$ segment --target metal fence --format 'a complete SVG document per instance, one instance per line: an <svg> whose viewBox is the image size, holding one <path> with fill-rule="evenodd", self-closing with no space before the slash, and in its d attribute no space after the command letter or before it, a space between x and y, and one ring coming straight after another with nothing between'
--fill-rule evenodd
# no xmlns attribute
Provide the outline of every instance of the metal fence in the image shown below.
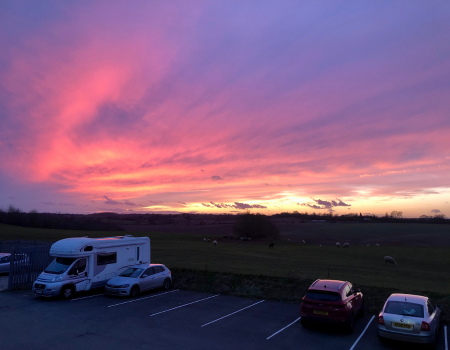
<svg viewBox="0 0 450 350"><path fill-rule="evenodd" d="M31 288L33 283L39 275L48 265L52 259L49 254L51 244L47 244L43 245L39 245L26 247L21 246L17 246L12 249L11 254L8 288L10 290Z"/></svg>
<svg viewBox="0 0 450 350"><path fill-rule="evenodd" d="M32 240L20 239L16 239L18 240L0 240L0 253L11 253L13 249L21 247L24 247L45 245L52 244L46 241Z"/></svg>

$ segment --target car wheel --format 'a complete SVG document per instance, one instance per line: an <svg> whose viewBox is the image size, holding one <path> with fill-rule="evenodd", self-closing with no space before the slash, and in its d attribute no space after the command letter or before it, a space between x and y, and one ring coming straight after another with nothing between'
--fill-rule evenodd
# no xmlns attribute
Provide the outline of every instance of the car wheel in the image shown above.
<svg viewBox="0 0 450 350"><path fill-rule="evenodd" d="M355 326L355 318L353 314L352 313L347 323L346 330L349 334L353 333Z"/></svg>
<svg viewBox="0 0 450 350"><path fill-rule="evenodd" d="M67 300L72 298L74 293L74 287L70 285L66 285L68 286L63 286L61 290L60 295L62 298Z"/></svg>
<svg viewBox="0 0 450 350"><path fill-rule="evenodd" d="M364 299L361 305L361 308L358 314L358 317L363 318L364 314Z"/></svg>
<svg viewBox="0 0 450 350"><path fill-rule="evenodd" d="M437 345L437 342L438 334L437 330L436 330L433 341L429 344L428 348L431 349L436 349Z"/></svg>
<svg viewBox="0 0 450 350"><path fill-rule="evenodd" d="M130 291L130 297L134 297L133 298L138 296L140 292L140 290L138 286L133 286Z"/></svg>
<svg viewBox="0 0 450 350"><path fill-rule="evenodd" d="M307 320L303 318L300 319L300 320L303 327L307 327L306 328L311 326L311 323Z"/></svg>
<svg viewBox="0 0 450 350"><path fill-rule="evenodd" d="M163 284L163 288L166 290L170 289L172 284L171 280L168 278L164 280Z"/></svg>
<svg viewBox="0 0 450 350"><path fill-rule="evenodd" d="M382 338L379 334L378 336L378 340L379 338L380 343L385 344L387 343L387 339L383 337Z"/></svg>

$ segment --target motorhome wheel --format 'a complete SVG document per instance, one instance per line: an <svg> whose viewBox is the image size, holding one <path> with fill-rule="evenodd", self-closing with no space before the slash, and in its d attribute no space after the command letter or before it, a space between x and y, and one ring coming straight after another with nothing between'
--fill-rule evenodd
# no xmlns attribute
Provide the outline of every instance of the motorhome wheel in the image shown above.
<svg viewBox="0 0 450 350"><path fill-rule="evenodd" d="M74 289L73 286L67 285L68 286L64 286L61 290L61 297L65 299L70 299L72 298L74 293Z"/></svg>

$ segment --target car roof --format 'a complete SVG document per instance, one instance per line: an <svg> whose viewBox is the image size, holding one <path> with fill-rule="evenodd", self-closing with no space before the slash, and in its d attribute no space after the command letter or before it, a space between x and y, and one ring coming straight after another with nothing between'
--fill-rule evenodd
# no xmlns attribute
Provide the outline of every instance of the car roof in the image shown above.
<svg viewBox="0 0 450 350"><path fill-rule="evenodd" d="M0 257L6 256L10 256L12 254L8 253L0 253Z"/></svg>
<svg viewBox="0 0 450 350"><path fill-rule="evenodd" d="M337 280L319 279L314 282L310 287L310 289L318 290L322 290L339 291L346 285L350 282Z"/></svg>
<svg viewBox="0 0 450 350"><path fill-rule="evenodd" d="M394 293L386 300L389 301L405 301L409 302L422 304L426 304L428 297L416 295L407 294L399 293Z"/></svg>
<svg viewBox="0 0 450 350"><path fill-rule="evenodd" d="M162 264L138 264L134 265L128 267L135 268L144 268L144 269L149 267L158 266L165 266Z"/></svg>

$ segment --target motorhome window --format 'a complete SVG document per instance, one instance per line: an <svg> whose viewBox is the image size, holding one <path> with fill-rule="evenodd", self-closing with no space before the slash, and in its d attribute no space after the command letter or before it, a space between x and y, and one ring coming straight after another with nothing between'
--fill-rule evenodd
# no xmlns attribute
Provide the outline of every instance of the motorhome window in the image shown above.
<svg viewBox="0 0 450 350"><path fill-rule="evenodd" d="M74 264L71 269L69 273L69 275L76 275L80 274L84 272L86 267L86 259L82 258L83 259L80 259L76 262Z"/></svg>
<svg viewBox="0 0 450 350"><path fill-rule="evenodd" d="M102 254L98 254L97 257L97 264L98 266L103 265L112 264L117 262L117 254L115 251L114 253Z"/></svg>
<svg viewBox="0 0 450 350"><path fill-rule="evenodd" d="M54 259L44 271L45 273L56 274L61 274L65 272L72 264L76 259L77 258L68 258L56 257L58 258Z"/></svg>
<svg viewBox="0 0 450 350"><path fill-rule="evenodd" d="M76 275L84 272L86 268L86 260L87 259L84 258L80 259L73 265L69 274L74 275Z"/></svg>
<svg viewBox="0 0 450 350"><path fill-rule="evenodd" d="M93 246L86 246L84 249L84 251L92 251L93 250Z"/></svg>

